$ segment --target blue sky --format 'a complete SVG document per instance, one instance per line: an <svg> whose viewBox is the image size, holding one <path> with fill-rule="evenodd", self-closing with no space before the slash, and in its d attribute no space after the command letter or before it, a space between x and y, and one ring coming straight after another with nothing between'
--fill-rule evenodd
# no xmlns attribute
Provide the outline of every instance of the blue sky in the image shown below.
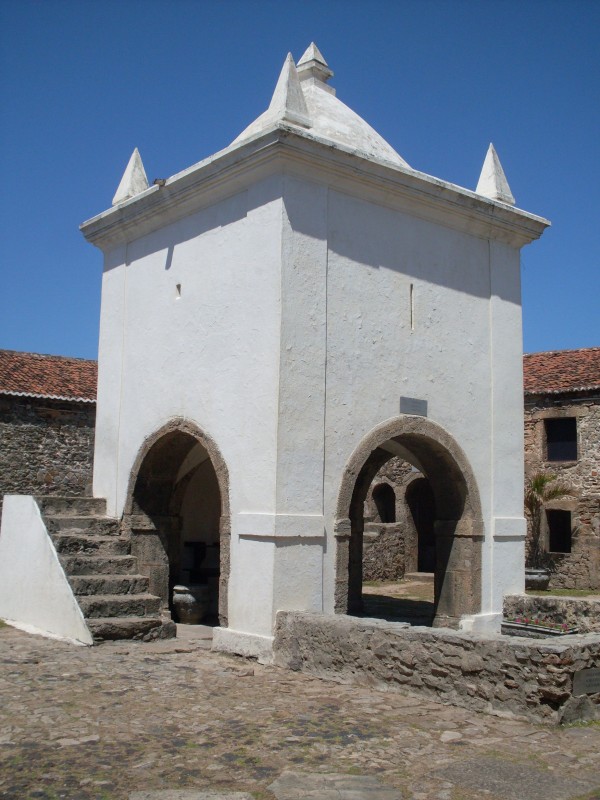
<svg viewBox="0 0 600 800"><path fill-rule="evenodd" d="M133 148L138 145L150 180L174 174L229 144L247 124L266 108L288 49L297 60L313 39L334 71L338 96L368 121L415 168L474 190L489 141L495 144L519 207L551 219L553 227L538 241L522 250L525 352L599 345L600 251L600 81L600 0L387 0L253 1L175 0L0 0L0 154L2 181L0 253L0 347L94 358L97 350L102 254L82 239L78 225L108 207Z"/></svg>

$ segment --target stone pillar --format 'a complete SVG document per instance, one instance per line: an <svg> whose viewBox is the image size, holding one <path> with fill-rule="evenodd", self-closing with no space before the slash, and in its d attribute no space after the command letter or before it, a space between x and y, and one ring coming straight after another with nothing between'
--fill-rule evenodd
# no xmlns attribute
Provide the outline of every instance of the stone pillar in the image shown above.
<svg viewBox="0 0 600 800"><path fill-rule="evenodd" d="M481 585L481 562L480 553L482 537L474 535L468 520L439 520L435 522L436 546L436 569L434 578L436 605L432 627L441 627L458 628L462 616L477 613L480 609Z"/></svg>
<svg viewBox="0 0 600 800"><path fill-rule="evenodd" d="M349 569L350 553L351 523L349 518L337 519L334 528L334 533L336 541L336 561L334 607L335 613L344 614L348 613L349 585Z"/></svg>
<svg viewBox="0 0 600 800"><path fill-rule="evenodd" d="M221 627L226 628L228 623L228 587L230 571L231 518L227 515L221 515L219 524L220 538L220 561L219 584L218 610L219 622Z"/></svg>

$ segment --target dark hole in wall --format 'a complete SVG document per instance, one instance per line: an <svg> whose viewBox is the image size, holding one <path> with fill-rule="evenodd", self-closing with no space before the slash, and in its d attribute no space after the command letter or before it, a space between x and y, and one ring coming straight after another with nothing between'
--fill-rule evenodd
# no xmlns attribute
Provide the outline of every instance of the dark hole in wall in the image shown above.
<svg viewBox="0 0 600 800"><path fill-rule="evenodd" d="M547 452L547 461L577 461L577 430L576 419L572 416L563 418L545 419L545 425Z"/></svg>
<svg viewBox="0 0 600 800"><path fill-rule="evenodd" d="M372 494L373 500L376 506L381 523L392 523L396 522L396 499L394 489L388 483L381 483L374 487Z"/></svg>
<svg viewBox="0 0 600 800"><path fill-rule="evenodd" d="M548 525L548 533L549 551L557 553L570 553L572 548L571 515L571 511L553 509L545 511Z"/></svg>

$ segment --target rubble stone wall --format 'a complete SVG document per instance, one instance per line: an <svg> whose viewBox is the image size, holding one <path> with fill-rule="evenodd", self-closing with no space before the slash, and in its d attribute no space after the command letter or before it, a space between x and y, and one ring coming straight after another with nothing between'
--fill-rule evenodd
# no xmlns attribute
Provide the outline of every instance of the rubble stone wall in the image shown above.
<svg viewBox="0 0 600 800"><path fill-rule="evenodd" d="M2 506L2 497L6 494L34 494L79 495L91 494L95 414L95 403L68 402L22 397L0 396L0 515Z"/></svg>
<svg viewBox="0 0 600 800"><path fill-rule="evenodd" d="M571 488L576 496L574 499L557 500L548 504L547 508L570 510L572 515L572 553L549 553L548 558L552 572L550 588L600 588L600 397L593 396L577 398L558 395L528 397L525 410L525 470L527 475L542 471L556 474L559 480ZM562 462L548 461L546 451L545 418L575 417L577 421L578 457L576 461Z"/></svg>
<svg viewBox="0 0 600 800"><path fill-rule="evenodd" d="M401 580L406 572L413 572L417 570L418 556L418 541L417 532L405 499L406 487L414 480L423 475L410 464L399 457L393 457L377 472L367 495L364 514L365 526L363 538L363 581L392 581ZM395 492L396 523L384 523L380 518L373 496L373 489L382 483L388 483Z"/></svg>
<svg viewBox="0 0 600 800"><path fill-rule="evenodd" d="M600 693L573 697L573 675L576 670L600 667L600 634L537 640L496 635L492 637L443 629L429 629L378 620L295 612L278 612L274 644L275 665L346 683L369 684L385 690L401 689L410 693L480 711L500 711L539 722L551 723L600 718Z"/></svg>
<svg viewBox="0 0 600 800"><path fill-rule="evenodd" d="M503 612L505 617L512 618L521 614L532 617L537 616L542 619L561 624L565 623L570 627L579 627L579 633L600 632L600 600L596 599L561 597L552 597L528 595L505 595Z"/></svg>

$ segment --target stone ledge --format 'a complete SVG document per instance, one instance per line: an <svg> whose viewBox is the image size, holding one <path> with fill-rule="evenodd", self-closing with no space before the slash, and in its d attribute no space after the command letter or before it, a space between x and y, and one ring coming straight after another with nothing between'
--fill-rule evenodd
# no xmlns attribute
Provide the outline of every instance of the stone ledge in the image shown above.
<svg viewBox="0 0 600 800"><path fill-rule="evenodd" d="M410 626L378 620L295 612L278 612L273 650L273 662L278 666L345 683L368 683L384 690L398 690L466 708L553 724L581 719L600 719L600 692L586 696L583 702L573 696L573 675L578 670L600 667L600 633L562 637L560 641L546 639L536 640Z"/></svg>

